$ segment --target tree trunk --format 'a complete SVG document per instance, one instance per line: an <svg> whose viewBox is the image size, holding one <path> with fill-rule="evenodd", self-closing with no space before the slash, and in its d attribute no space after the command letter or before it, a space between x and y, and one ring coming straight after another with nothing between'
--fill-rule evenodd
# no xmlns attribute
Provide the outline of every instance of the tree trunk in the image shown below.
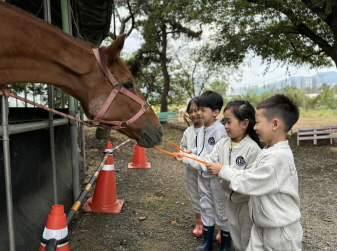
<svg viewBox="0 0 337 251"><path fill-rule="evenodd" d="M107 128L99 128L99 127L96 129L95 136L98 139L108 139L110 136L111 129Z"/></svg>
<svg viewBox="0 0 337 251"><path fill-rule="evenodd" d="M330 26L332 30L334 39L333 46L333 52L332 60L334 61L335 65L336 68L337 66L337 7L335 4L332 8L332 12L331 14L333 17L333 21L332 21Z"/></svg>
<svg viewBox="0 0 337 251"><path fill-rule="evenodd" d="M167 37L166 24L163 24L162 27L162 42L161 40L162 50L160 56L161 68L164 79L163 94L162 92L161 101L161 107L160 111L163 112L167 112L168 110L168 95L170 87L170 76L168 72L167 65Z"/></svg>

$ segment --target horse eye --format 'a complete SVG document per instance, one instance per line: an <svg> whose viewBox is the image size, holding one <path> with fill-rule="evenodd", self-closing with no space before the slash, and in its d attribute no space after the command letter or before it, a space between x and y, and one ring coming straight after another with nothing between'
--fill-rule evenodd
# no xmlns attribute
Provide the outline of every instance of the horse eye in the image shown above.
<svg viewBox="0 0 337 251"><path fill-rule="evenodd" d="M131 82L127 82L122 84L124 88L129 89L133 88L133 83Z"/></svg>

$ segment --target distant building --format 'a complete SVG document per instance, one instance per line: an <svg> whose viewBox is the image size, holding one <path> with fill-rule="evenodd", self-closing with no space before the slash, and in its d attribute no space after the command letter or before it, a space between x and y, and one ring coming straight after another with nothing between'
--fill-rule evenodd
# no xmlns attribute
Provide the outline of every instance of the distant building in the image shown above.
<svg viewBox="0 0 337 251"><path fill-rule="evenodd" d="M305 76L291 77L284 80L272 83L266 84L262 86L258 86L256 85L233 88L233 92L231 92L231 96L238 95L245 95L250 90L259 95L266 91L276 91L284 88L288 86L295 87L299 89L306 90L310 89L315 88L319 89L324 83L330 86L337 85L337 72L333 71L329 71L331 72L326 72L318 73L314 75L309 77Z"/></svg>

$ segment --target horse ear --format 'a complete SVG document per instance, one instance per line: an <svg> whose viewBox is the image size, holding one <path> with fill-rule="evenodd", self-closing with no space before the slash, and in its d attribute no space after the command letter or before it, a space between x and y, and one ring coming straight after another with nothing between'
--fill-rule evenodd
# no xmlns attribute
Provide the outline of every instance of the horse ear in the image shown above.
<svg viewBox="0 0 337 251"><path fill-rule="evenodd" d="M107 48L106 53L108 60L114 60L120 53L123 48L125 39L126 38L126 34L122 34Z"/></svg>

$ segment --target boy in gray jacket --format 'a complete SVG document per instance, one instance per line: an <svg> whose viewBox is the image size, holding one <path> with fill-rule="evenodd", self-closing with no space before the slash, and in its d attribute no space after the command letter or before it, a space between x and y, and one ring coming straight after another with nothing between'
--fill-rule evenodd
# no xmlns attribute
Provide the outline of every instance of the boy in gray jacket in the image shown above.
<svg viewBox="0 0 337 251"><path fill-rule="evenodd" d="M226 236L220 241L223 241L222 245L227 247L226 251L230 251L230 245L231 241L229 233L228 221L225 210L227 198L222 189L220 180L206 171L199 171L198 180L198 185L200 198L201 216L204 227L203 235L204 241L201 246L197 247L196 251L211 251L213 247L213 241L214 225L217 224L220 229L226 233ZM216 118L220 111L223 105L223 99L221 95L212 91L206 91L197 99L198 115L202 119L204 124L201 128L197 136L197 148L191 149L194 154L201 156L211 153L216 143L222 138L227 137L227 134L224 125L218 120Z"/></svg>
<svg viewBox="0 0 337 251"><path fill-rule="evenodd" d="M297 105L287 97L283 95L277 94L259 103L257 107L255 129L261 141L266 143L267 145L260 153L250 169L246 170L238 170L226 165L223 166L219 174L224 179L228 181L231 189L236 192L250 196L249 206L250 212L250 216L253 222L250 240L246 251L264 251L268 250L296 251L301 250L301 243L303 231L300 222L300 201L298 193L298 180L297 173L292 152L286 139L287 133L297 121L299 117L299 111ZM212 172L212 165L206 166L211 174Z"/></svg>

